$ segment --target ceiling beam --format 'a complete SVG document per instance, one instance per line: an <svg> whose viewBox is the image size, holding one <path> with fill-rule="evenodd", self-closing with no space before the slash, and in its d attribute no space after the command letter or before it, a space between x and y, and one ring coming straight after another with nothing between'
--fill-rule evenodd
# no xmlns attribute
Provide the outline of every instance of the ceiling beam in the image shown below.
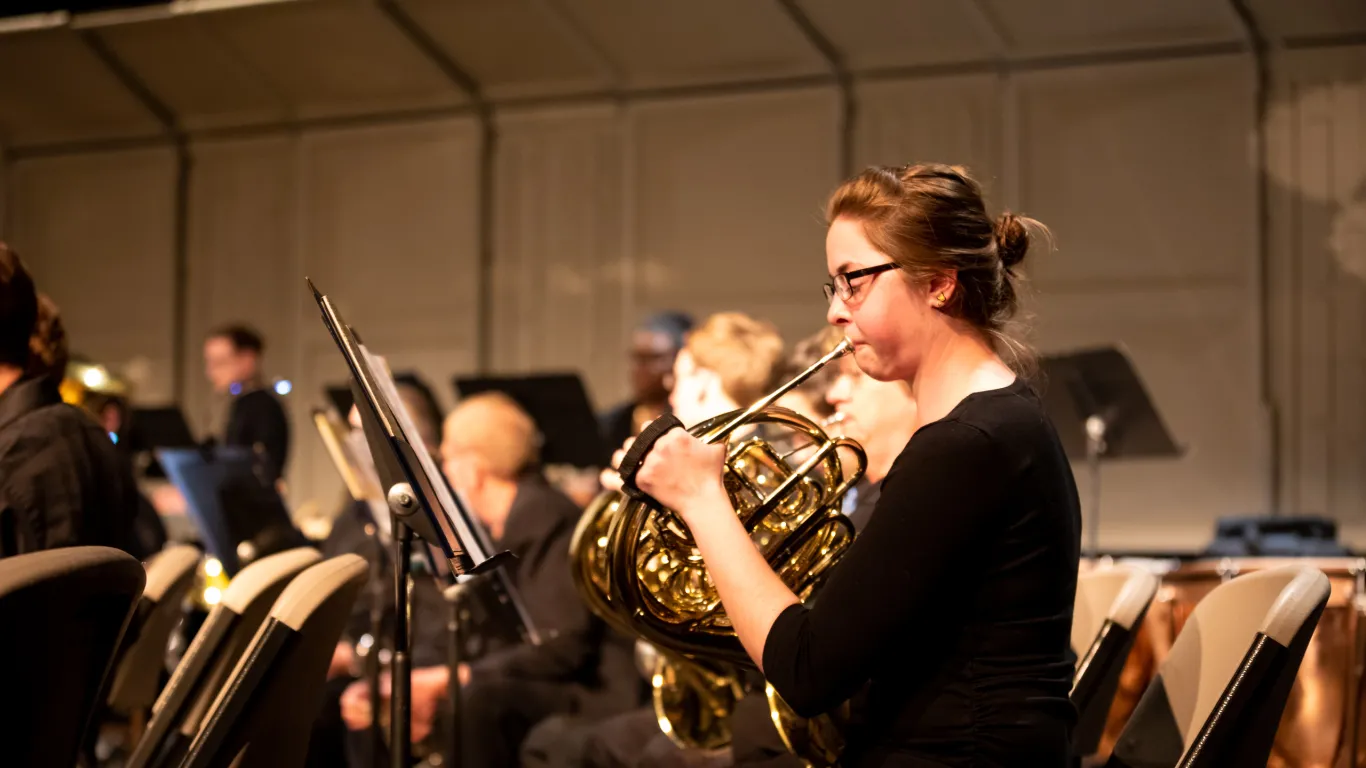
<svg viewBox="0 0 1366 768"><path fill-rule="evenodd" d="M561 0L531 0L531 4L542 11L581 54L593 63L598 70L606 77L608 91L621 92L628 85L624 67L609 54L606 49L585 27L582 23Z"/></svg>
<svg viewBox="0 0 1366 768"><path fill-rule="evenodd" d="M188 322L189 202L192 167L189 139L172 107L155 93L142 77L116 54L97 30L91 28L73 30L79 39L125 89L160 125L165 140L174 149L176 169L173 193L172 274L172 316L170 320L172 343L172 381L174 401L183 401L187 382L188 338Z"/></svg>
<svg viewBox="0 0 1366 768"><path fill-rule="evenodd" d="M441 71L452 85L464 92L470 101L481 130L477 198L479 202L477 241L476 346L476 369L480 372L490 371L492 364L493 340L493 301L494 289L496 169L498 136L494 103L487 98L480 83L470 71L454 59L408 11L395 0L376 0L379 9L418 52Z"/></svg>
<svg viewBox="0 0 1366 768"><path fill-rule="evenodd" d="M841 107L839 125L838 169L840 180L853 174L855 148L857 112L857 97L853 75L848 66L846 56L795 0L777 0L779 7L821 57L825 63L835 84L839 89Z"/></svg>

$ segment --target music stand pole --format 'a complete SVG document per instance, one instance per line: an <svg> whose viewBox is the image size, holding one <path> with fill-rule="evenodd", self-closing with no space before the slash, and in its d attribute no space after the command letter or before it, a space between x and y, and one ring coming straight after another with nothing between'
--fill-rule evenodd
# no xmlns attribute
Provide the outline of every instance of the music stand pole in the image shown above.
<svg viewBox="0 0 1366 768"><path fill-rule="evenodd" d="M385 581L381 566L384 544L379 535L377 524L372 522L366 526L375 550L375 557L371 567L369 590L370 594L370 641L364 661L364 674L369 686L369 698L372 712L369 745L369 763L372 768L380 768L385 746L383 731L378 716L383 701L380 694L381 664L379 656L381 649L380 639L383 633L383 593Z"/></svg>
<svg viewBox="0 0 1366 768"><path fill-rule="evenodd" d="M411 763L411 671L409 626L410 613L408 584L411 579L410 568L413 532L402 520L400 513L396 510L391 519L394 542L394 579L395 601L391 666L391 695L390 742L391 768L408 768ZM400 500L405 511L413 505L411 492L406 492L396 485L389 495L391 505Z"/></svg>
<svg viewBox="0 0 1366 768"><path fill-rule="evenodd" d="M462 661L462 639L460 631L463 585L458 583L447 588L444 593L449 604L448 623L449 646L448 653L449 680L448 687L449 704L451 709L449 716L450 734L446 764L449 768L460 768L462 761L463 738L462 717L462 701L459 671Z"/></svg>
<svg viewBox="0 0 1366 768"><path fill-rule="evenodd" d="M1088 543L1089 557L1094 560L1100 556L1099 536L1101 495L1101 458L1106 449L1105 437L1107 425L1103 417L1094 414L1087 417L1085 424L1087 440L1087 461L1091 494L1088 529Z"/></svg>

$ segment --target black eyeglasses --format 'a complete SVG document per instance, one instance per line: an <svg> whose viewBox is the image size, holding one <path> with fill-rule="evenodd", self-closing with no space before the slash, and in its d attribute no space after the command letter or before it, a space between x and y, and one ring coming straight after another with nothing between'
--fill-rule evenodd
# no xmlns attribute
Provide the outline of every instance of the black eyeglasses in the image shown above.
<svg viewBox="0 0 1366 768"><path fill-rule="evenodd" d="M825 297L828 303L832 300L834 296L838 295L842 301L849 301L853 296L854 290L850 283L851 280L863 277L876 275L888 271L901 268L894 261L875 266L851 271L835 275L830 282L824 283L823 288Z"/></svg>

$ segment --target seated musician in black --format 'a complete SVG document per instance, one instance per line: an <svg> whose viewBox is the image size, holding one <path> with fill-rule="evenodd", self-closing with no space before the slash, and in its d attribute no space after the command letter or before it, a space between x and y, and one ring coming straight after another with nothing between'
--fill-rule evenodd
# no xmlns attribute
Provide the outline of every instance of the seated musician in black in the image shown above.
<svg viewBox="0 0 1366 768"><path fill-rule="evenodd" d="M918 429L893 464L865 529L832 572L814 605L804 607L755 551L722 487L723 447L705 445L680 429L667 433L652 446L634 480L639 488L676 512L693 533L741 643L778 692L800 716L818 715L849 700L852 716L842 762L847 768L953 766L1066 766L1075 711L1068 698L1073 670L1068 648L1079 557L1080 507L1068 459L1036 393L1005 360L1019 361L1021 347L1005 330L1016 307L1015 270L1028 249L1030 220L1011 214L988 218L979 185L957 167L927 165L869 169L837 190L829 204L827 242L829 321L845 330L860 369L878 381L907 381L916 400Z"/></svg>
<svg viewBox="0 0 1366 768"><path fill-rule="evenodd" d="M452 485L489 533L497 550L507 550L518 558L509 567L510 580L542 640L540 645L520 644L492 651L460 668L463 734L460 740L466 766L516 766L519 745L534 725L551 714L584 710L623 708L635 699L636 684L628 672L630 659L610 660L602 655L605 627L590 614L574 590L568 563L568 542L581 511L545 480L537 466L537 432L533 421L515 402L502 394L488 393L464 399L447 418L441 450L443 467ZM432 727L439 706L449 693L449 668L443 665L413 670L413 740L421 740ZM343 711L353 729L370 721L363 688L343 697Z"/></svg>
<svg viewBox="0 0 1366 768"><path fill-rule="evenodd" d="M260 455L264 482L269 485L277 483L283 476L287 464L290 439L289 423L283 405L264 380L261 368L264 340L257 332L242 325L228 325L210 332L204 343L205 373L215 392L232 396L232 405L222 438L225 445L247 447Z"/></svg>
<svg viewBox="0 0 1366 768"><path fill-rule="evenodd" d="M67 361L64 338L53 307L48 323L39 328L39 297L30 274L14 252L0 243L0 557L66 546L95 545L115 547L143 557L132 534L139 497L131 473L106 432L81 410L62 402L58 389Z"/></svg>

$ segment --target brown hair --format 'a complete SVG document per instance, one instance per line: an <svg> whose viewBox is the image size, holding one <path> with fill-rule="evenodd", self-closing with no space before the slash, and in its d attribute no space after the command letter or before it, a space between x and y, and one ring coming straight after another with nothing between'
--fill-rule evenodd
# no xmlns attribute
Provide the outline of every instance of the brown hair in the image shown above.
<svg viewBox="0 0 1366 768"><path fill-rule="evenodd" d="M37 318L29 343L30 353L26 372L26 376L38 378L49 378L59 382L65 374L69 358L68 343L58 306L45 293L38 295L38 309Z"/></svg>
<svg viewBox="0 0 1366 768"><path fill-rule="evenodd" d="M738 312L726 312L712 315L688 335L684 346L698 366L716 373L727 396L743 407L771 391L783 361L783 340L773 325Z"/></svg>
<svg viewBox="0 0 1366 768"><path fill-rule="evenodd" d="M234 323L215 328L207 335L207 339L223 338L229 341L236 352L252 352L259 355L263 353L265 345L264 340L260 333L248 326Z"/></svg>
<svg viewBox="0 0 1366 768"><path fill-rule="evenodd" d="M0 363L27 369L30 353L30 338L33 333L38 317L38 303L35 285L22 260L5 243L0 243Z"/></svg>
<svg viewBox="0 0 1366 768"><path fill-rule="evenodd" d="M1019 370L1033 367L1033 350L1006 330L1019 308L1017 267L1030 249L1030 228L1047 237L1047 229L1035 220L1008 212L993 220L987 213L980 186L963 167L935 164L894 167L870 167L838 188L830 199L827 210L828 223L843 215L861 221L870 244L895 261L912 281L926 281L938 275L953 274L957 287L940 310L977 330Z"/></svg>

